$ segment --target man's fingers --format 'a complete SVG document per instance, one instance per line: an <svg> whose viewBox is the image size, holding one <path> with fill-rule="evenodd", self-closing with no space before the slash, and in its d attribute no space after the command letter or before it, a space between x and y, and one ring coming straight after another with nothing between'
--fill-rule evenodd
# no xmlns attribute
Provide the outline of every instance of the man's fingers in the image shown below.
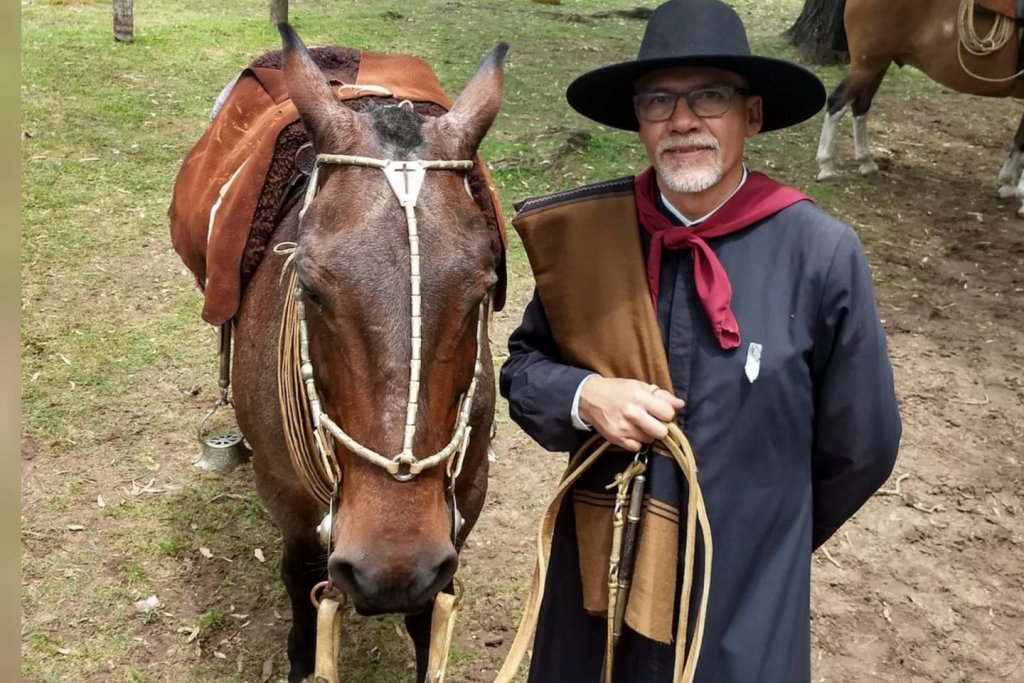
<svg viewBox="0 0 1024 683"><path fill-rule="evenodd" d="M646 405L646 409L648 413L662 422L669 422L675 420L676 412L684 406L684 402L663 390L647 399Z"/></svg>
<svg viewBox="0 0 1024 683"><path fill-rule="evenodd" d="M628 451L638 451L646 444L656 440L665 438L669 432L666 424L648 415L646 415L634 423L633 427L626 431L630 436L623 434L609 440L613 443Z"/></svg>
<svg viewBox="0 0 1024 683"><path fill-rule="evenodd" d="M681 409L685 406L685 401L677 397L670 392L664 389L660 389L652 394L653 397L664 400L671 405L673 409L677 411Z"/></svg>
<svg viewBox="0 0 1024 683"><path fill-rule="evenodd" d="M634 439L626 438L622 438L622 439L612 442L627 451L639 451L642 447L642 443Z"/></svg>
<svg viewBox="0 0 1024 683"><path fill-rule="evenodd" d="M668 401L657 397L653 397L648 402L646 406L646 411L648 415L663 423L675 420L676 411Z"/></svg>
<svg viewBox="0 0 1024 683"><path fill-rule="evenodd" d="M665 420L661 420L650 414L645 415L638 421L636 426L640 429L647 438L645 441L656 439L662 439L666 437L668 433L667 421L673 418L674 412Z"/></svg>

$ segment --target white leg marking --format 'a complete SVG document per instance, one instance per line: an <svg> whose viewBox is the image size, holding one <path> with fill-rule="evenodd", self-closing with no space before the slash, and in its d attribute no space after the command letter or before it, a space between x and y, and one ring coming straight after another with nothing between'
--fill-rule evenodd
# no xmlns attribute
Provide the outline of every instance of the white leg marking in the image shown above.
<svg viewBox="0 0 1024 683"><path fill-rule="evenodd" d="M818 181L829 179L837 176L834 166L835 146L835 138L840 120L847 110L848 106L830 115L826 112L816 157L819 166Z"/></svg>
<svg viewBox="0 0 1024 683"><path fill-rule="evenodd" d="M1022 153L1014 147L1010 152L1001 167L998 175L998 179L1000 183L998 193L1000 197L1006 198L1014 196L1018 194L1018 188L1014 186L1017 181L1021 163Z"/></svg>
<svg viewBox="0 0 1024 683"><path fill-rule="evenodd" d="M854 116L854 145L855 159L859 164L859 170L862 175L867 175L878 171L878 167L872 159L868 142L867 123L868 113L860 116Z"/></svg>
<svg viewBox="0 0 1024 683"><path fill-rule="evenodd" d="M1024 175L1022 175L1012 195L1007 196L1013 196L1013 194L1022 199L1024 202ZM1021 207L1017 212L1018 216L1024 217L1024 203Z"/></svg>

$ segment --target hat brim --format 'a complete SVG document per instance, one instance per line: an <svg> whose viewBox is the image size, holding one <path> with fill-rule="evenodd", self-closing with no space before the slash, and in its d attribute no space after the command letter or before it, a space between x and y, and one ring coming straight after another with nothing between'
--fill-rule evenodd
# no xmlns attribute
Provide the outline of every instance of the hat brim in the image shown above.
<svg viewBox="0 0 1024 683"><path fill-rule="evenodd" d="M819 78L807 69L786 61L766 57L748 56L702 56L701 55L626 62L603 67L583 74L572 82L567 89L566 96L571 107L584 116L604 125L624 130L637 131L639 127L634 108L633 99L637 79L650 72L666 68L687 66L716 68L736 73L746 78L751 90L763 98L763 117L761 132L779 129L797 124L815 115L823 107L826 97L825 89Z"/></svg>

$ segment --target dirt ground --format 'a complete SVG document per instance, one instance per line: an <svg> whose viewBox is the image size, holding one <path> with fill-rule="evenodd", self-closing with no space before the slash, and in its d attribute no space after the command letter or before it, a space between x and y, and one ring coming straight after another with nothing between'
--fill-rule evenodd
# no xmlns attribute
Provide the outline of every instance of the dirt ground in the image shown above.
<svg viewBox="0 0 1024 683"><path fill-rule="evenodd" d="M813 668L815 681L962 681L971 683L1024 681L1024 367L1024 221L1013 216L1018 203L996 197L994 178L1017 106L957 98L951 106L966 107L961 117L949 117L925 103L906 102L874 123L881 173L866 184L858 182L832 207L860 231L877 277L880 307L888 333L904 424L900 457L891 481L813 559ZM175 613L125 639L122 658L112 658L108 670L53 680L190 680L184 673L202 659L222 659L241 681L281 678L289 610L272 568L279 557L273 532L257 511L267 563L249 582L238 580L239 567L251 557L211 563L187 552L173 571L150 578L161 586L161 599ZM505 405L499 404L497 451L486 509L464 552L460 574L468 593L456 631L455 680L490 681L511 642L532 564L535 524L564 460L540 451L508 421ZM23 550L31 558L74 556L46 580L80 579L84 589L71 606L33 607L33 627L78 633L69 648L87 648L110 625L100 606L90 604L89 578L107 583L125 578L111 559L131 525L97 506L97 492L114 491L122 499L147 482L130 480L113 464L121 444L113 442L90 462L79 461L72 449L48 454L46 472L36 466L43 445L26 440L23 455ZM190 501L184 492L201 485L223 492L199 501L212 508L230 496L243 497L252 478L247 470L216 482L178 458L152 461L157 488ZM352 616L347 656L380 658L380 639L403 639L387 621L371 634ZM193 640L182 626L214 604L231 604L231 612L212 633ZM153 453L193 451L189 434L147 435L144 423L124 439L146 439ZM54 475L84 475L84 485L55 510L50 495ZM197 415L205 403L173 385L166 390L166 410ZM525 294L521 292L497 318L494 339L504 340L518 320ZM929 130L943 151L914 143L920 130ZM846 173L853 173L848 143L844 143ZM135 679L121 673L129 664L143 676ZM44 579L28 575L25 586L31 600L32 582ZM49 532L62 532L56 548ZM85 530L66 531L69 521ZM979 125L962 125L976 115ZM86 533L101 524L103 534Z"/></svg>
<svg viewBox="0 0 1024 683"><path fill-rule="evenodd" d="M1024 375L1020 360L1024 347L1024 224L1011 213L1018 203L994 197L994 175L1003 153L988 125L1020 115L1018 106L983 113L984 101L954 97L949 108L980 127L958 125L932 107L913 102L883 119L888 135L875 138L883 146L882 173L872 182L887 187L886 203L853 211L862 215L877 212L892 224L890 237L862 236L879 279L879 303L888 334L904 425L900 457L889 483L814 559L814 655L815 681L1024 681L1024 574L1020 561L1024 529L1021 492L1024 481ZM914 143L917 130L936 134L943 153L934 157Z"/></svg>

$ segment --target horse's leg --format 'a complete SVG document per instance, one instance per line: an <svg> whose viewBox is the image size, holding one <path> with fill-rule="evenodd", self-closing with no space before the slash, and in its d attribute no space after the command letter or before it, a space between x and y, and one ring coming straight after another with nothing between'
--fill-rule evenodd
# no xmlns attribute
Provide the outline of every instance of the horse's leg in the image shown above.
<svg viewBox="0 0 1024 683"><path fill-rule="evenodd" d="M289 632L287 649L290 668L288 683L305 683L312 680L315 666L316 628L317 614L310 597L311 590L319 582L327 578L327 558L316 528L316 519L319 513L318 503L304 492L290 469L280 474L272 468L281 466L282 462L259 457L261 453L257 448L253 459L256 485L265 506L281 533L283 550L280 568L281 577L289 596L292 610L292 624Z"/></svg>
<svg viewBox="0 0 1024 683"><path fill-rule="evenodd" d="M878 166L871 157L868 140L867 121L867 113L860 116L854 116L854 156L859 165L859 172L863 175L868 175L878 171Z"/></svg>
<svg viewBox="0 0 1024 683"><path fill-rule="evenodd" d="M1000 197L1024 196L1022 192L1024 188L1024 177L1018 185L1018 178L1020 171L1022 153L1024 153L1024 113L1014 136L1011 149L998 174L1000 185L998 193Z"/></svg>
<svg viewBox="0 0 1024 683"><path fill-rule="evenodd" d="M852 109L854 124L854 156L859 165L859 172L863 175L868 175L878 171L878 166L872 159L868 140L867 121L868 113L874 96L880 86L888 65L887 63L872 80L865 80L866 86L859 89L857 96L852 99Z"/></svg>
<svg viewBox="0 0 1024 683"><path fill-rule="evenodd" d="M433 602L427 608L420 613L405 616L405 622L406 628L413 642L415 651L417 672L416 679L417 683L423 683L426 679L430 645L432 612Z"/></svg>
<svg viewBox="0 0 1024 683"><path fill-rule="evenodd" d="M819 167L818 180L826 180L837 176L834 166L835 146L835 137L839 123L848 108L848 101L845 97L845 89L848 79L844 79L831 94L827 101L827 108L816 157Z"/></svg>
<svg viewBox="0 0 1024 683"><path fill-rule="evenodd" d="M998 180L1000 184L998 190L998 195L1003 198L1012 197L1018 195L1020 189L1017 180L1019 177L1022 152L1021 148L1017 146L1015 142L1000 169L998 175Z"/></svg>
<svg viewBox="0 0 1024 683"><path fill-rule="evenodd" d="M288 639L288 653L290 668L288 683L301 683L311 679L314 672L316 641L316 610L311 601L310 594L313 587L326 576L326 562L323 549L315 538L285 538L281 568L281 575L290 599L292 610L292 624Z"/></svg>

